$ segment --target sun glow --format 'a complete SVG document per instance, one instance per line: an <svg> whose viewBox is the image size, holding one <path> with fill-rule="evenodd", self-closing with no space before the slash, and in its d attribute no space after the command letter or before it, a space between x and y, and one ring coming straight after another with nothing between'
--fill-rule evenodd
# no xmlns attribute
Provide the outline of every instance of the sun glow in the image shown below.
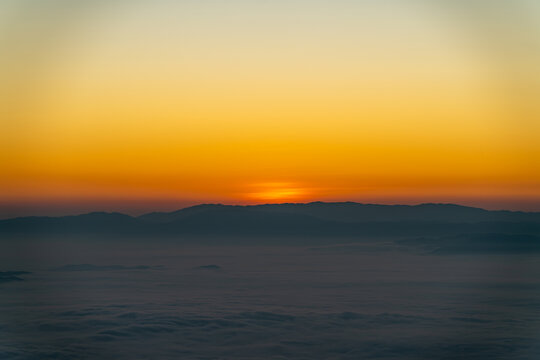
<svg viewBox="0 0 540 360"><path fill-rule="evenodd" d="M264 183L253 185L258 190L248 194L248 197L252 200L266 202L280 202L299 201L305 198L308 194L306 190L296 185L288 183Z"/></svg>

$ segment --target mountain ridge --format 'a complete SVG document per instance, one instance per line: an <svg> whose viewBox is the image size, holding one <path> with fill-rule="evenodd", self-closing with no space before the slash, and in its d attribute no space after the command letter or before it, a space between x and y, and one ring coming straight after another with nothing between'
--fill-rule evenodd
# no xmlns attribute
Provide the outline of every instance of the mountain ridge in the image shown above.
<svg viewBox="0 0 540 360"><path fill-rule="evenodd" d="M540 234L540 213L532 212L517 212L502 210L489 210L453 204L385 205L348 202L313 202L311 203L295 203L246 205L202 204L170 212L154 212L135 217L115 212L98 212L60 217L26 217L0 220L0 233L9 234L82 234L124 236L166 236L195 235L227 236L231 235L268 236L280 237L285 236L411 236L491 232Z"/></svg>
<svg viewBox="0 0 540 360"><path fill-rule="evenodd" d="M291 203L248 205L202 204L168 212L153 212L136 217L146 221L167 222L186 215L186 214L207 211L211 209L245 209L259 211L277 211L290 213L294 212L332 220L350 222L368 221L409 220L424 220L427 215L428 219L448 221L447 216L453 216L453 220L458 221L468 220L473 221L484 221L497 220L504 217L507 222L511 218L521 218L520 221L540 221L540 212L530 212L503 210L488 210L480 208L448 203L425 203L414 205L392 205L350 202L318 202L305 203ZM321 213L326 209L330 209L332 213ZM438 216L434 217L433 210L439 211ZM340 214L336 214L336 210L341 210ZM408 216L404 216L406 212L410 212ZM470 219L473 214L477 218ZM461 212L457 218L457 211ZM454 209L454 213L448 213ZM349 211L345 215L344 211Z"/></svg>

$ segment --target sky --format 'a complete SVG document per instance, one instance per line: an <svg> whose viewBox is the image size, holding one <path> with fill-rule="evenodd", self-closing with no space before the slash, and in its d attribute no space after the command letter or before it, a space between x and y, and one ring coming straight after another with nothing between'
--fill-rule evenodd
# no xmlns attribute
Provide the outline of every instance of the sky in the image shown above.
<svg viewBox="0 0 540 360"><path fill-rule="evenodd" d="M170 210L199 203L245 204L320 201L351 201L383 203L451 202L488 208L540 211L540 4L535 0L376 0L291 0L283 1L241 0L131 1L1 0L0 5L0 167L0 217L71 214L100 210L139 214L147 211Z"/></svg>

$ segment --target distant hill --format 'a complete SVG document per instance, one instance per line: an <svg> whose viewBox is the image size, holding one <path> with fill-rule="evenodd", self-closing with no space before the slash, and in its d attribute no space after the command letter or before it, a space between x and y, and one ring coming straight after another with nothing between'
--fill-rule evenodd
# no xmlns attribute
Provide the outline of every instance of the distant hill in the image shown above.
<svg viewBox="0 0 540 360"><path fill-rule="evenodd" d="M136 228L140 223L140 221L128 215L117 213L95 212L87 214L59 217L23 217L4 220L0 220L0 232L31 233L63 233L70 232L79 233L100 231L115 232L123 232L131 227Z"/></svg>
<svg viewBox="0 0 540 360"><path fill-rule="evenodd" d="M504 211L506 210L492 211L483 209L452 204L435 204L431 203L416 205L390 205L366 204L351 202L313 202L311 203L295 203L273 204L243 206L214 204L203 204L171 212L156 212L140 216L139 218L146 221L163 223L175 221L190 216L206 213L225 213L241 211L255 213L281 213L306 215L330 221L351 222L393 222L412 221L460 222L511 221L521 222L526 221L540 222L540 213L536 212Z"/></svg>
<svg viewBox="0 0 540 360"><path fill-rule="evenodd" d="M246 206L211 204L198 205L172 212L151 213L136 217L115 213L93 213L75 216L55 217L29 217L0 220L0 233L17 235L32 234L38 235L57 234L93 234L117 236L175 236L188 235L221 236L344 236L395 236L448 235L466 233L540 234L540 213L534 212L494 211L451 204L391 205L364 204L351 202L334 203L314 202L305 204L275 204Z"/></svg>

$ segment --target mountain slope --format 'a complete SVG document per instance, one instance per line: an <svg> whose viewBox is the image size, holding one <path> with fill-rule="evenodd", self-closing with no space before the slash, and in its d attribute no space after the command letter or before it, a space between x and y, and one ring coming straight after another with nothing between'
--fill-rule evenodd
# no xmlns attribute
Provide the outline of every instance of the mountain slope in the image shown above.
<svg viewBox="0 0 540 360"><path fill-rule="evenodd" d="M491 211L483 209L452 204L389 205L366 204L351 202L328 203L322 202L314 202L310 203L297 203L273 204L242 206L234 205L210 204L199 205L171 212L157 212L143 215L138 218L147 222L165 223L178 220L192 215L218 211L235 211L241 208L251 212L300 214L332 221L347 222L391 222L414 221L423 222L428 221L461 223L466 222L514 221L519 222L540 222L540 213L512 211Z"/></svg>
<svg viewBox="0 0 540 360"><path fill-rule="evenodd" d="M93 213L77 216L55 217L29 217L4 220L0 221L0 234L32 234L36 235L59 234L81 234L123 236L172 237L184 235L232 236L240 235L259 236L324 236L328 237L387 236L455 235L463 233L487 233L536 234L540 233L540 213L533 213L502 211L494 211L449 204L425 204L413 206L403 205L382 205L351 203L318 203L304 204L287 204L244 206L239 206L212 204L200 205L168 213L152 213L137 217L133 217L117 213Z"/></svg>

